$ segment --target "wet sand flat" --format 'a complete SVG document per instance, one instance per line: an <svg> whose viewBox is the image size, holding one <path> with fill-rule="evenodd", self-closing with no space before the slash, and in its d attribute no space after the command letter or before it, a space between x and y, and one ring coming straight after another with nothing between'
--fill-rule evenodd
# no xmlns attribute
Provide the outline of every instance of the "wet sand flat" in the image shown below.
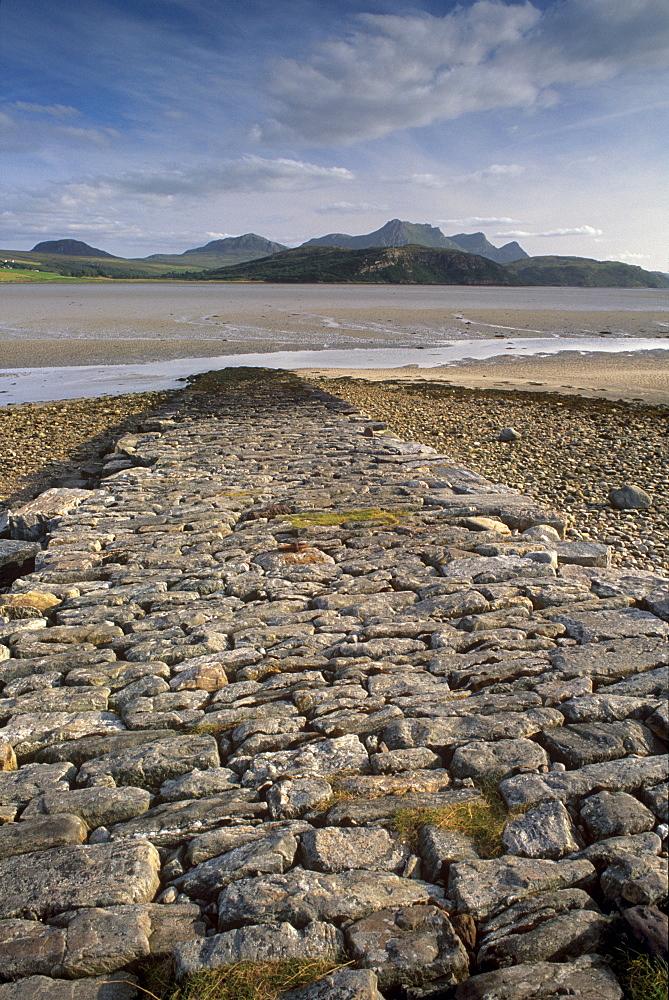
<svg viewBox="0 0 669 1000"><path fill-rule="evenodd" d="M4 368L133 363L267 351L330 348L391 347L406 348L439 346L466 339L545 336L621 336L669 339L669 294L663 290L645 289L511 288L428 286L232 285L221 283L114 283L102 285L11 285L3 289L3 314L0 323L0 354Z"/></svg>
<svg viewBox="0 0 669 1000"><path fill-rule="evenodd" d="M424 368L413 365L400 368L370 369L299 369L299 375L329 379L346 377L378 382L399 380L408 383L425 382L481 389L495 389L555 393L613 400L639 401L653 405L669 405L669 351L583 355L578 352L566 351L554 356L523 358L503 356L487 360Z"/></svg>

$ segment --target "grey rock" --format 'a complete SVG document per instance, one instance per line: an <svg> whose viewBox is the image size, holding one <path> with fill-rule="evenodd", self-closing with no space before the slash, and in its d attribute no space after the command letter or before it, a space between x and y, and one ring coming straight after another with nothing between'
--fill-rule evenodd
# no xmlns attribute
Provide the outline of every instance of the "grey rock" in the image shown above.
<svg viewBox="0 0 669 1000"><path fill-rule="evenodd" d="M563 564L570 564L595 567L608 567L611 563L611 547L605 544L590 542L555 542L554 546L558 556L558 563Z"/></svg>
<svg viewBox="0 0 669 1000"><path fill-rule="evenodd" d="M305 927L311 920L325 920L336 923L358 919L381 909L424 902L433 897L439 900L442 894L438 888L417 880L401 878L393 874L355 870L334 874L323 874L296 868L286 874L240 880L230 885L221 892L218 900L220 929L261 921L274 923L287 920L297 927Z"/></svg>
<svg viewBox="0 0 669 1000"><path fill-rule="evenodd" d="M227 885L236 880L267 874L283 874L293 863L298 846L295 837L289 831L283 830L234 849L227 853L203 862L174 882L179 891L194 898L209 900Z"/></svg>
<svg viewBox="0 0 669 1000"><path fill-rule="evenodd" d="M553 620L564 625L569 636L577 639L582 643L599 642L640 636L657 637L669 637L669 624L660 620L653 614L634 608L628 608L617 611L585 611L553 616Z"/></svg>
<svg viewBox="0 0 669 1000"><path fill-rule="evenodd" d="M300 859L304 868L326 873L346 872L352 868L393 872L399 874L404 870L410 852L404 845L393 839L385 829L362 828L342 829L335 827L307 831L302 834L300 840Z"/></svg>
<svg viewBox="0 0 669 1000"><path fill-rule="evenodd" d="M36 554L40 551L40 545L36 542L4 539L0 539L0 567L11 566L19 567L28 560L34 558Z"/></svg>
<svg viewBox="0 0 669 1000"><path fill-rule="evenodd" d="M238 776L228 768L221 768L213 767L206 770L195 769L177 778L167 780L160 786L159 795L163 801L176 801L184 799L205 798L239 786Z"/></svg>
<svg viewBox="0 0 669 1000"><path fill-rule="evenodd" d="M88 829L78 816L70 815L60 815L52 817L42 817L15 824L0 826L0 859L54 848L83 843L87 839Z"/></svg>
<svg viewBox="0 0 669 1000"><path fill-rule="evenodd" d="M0 771L0 805L23 804L43 793L52 792L65 792L69 790L70 781L74 779L76 770L68 761L56 764L28 764L17 770L5 771Z"/></svg>
<svg viewBox="0 0 669 1000"><path fill-rule="evenodd" d="M559 861L528 859L510 856L501 859L459 862L450 866L448 886L449 896L455 900L458 912L469 912L478 920L490 916L500 908L508 906L546 889L586 887L593 881L595 874L594 866L588 861Z"/></svg>
<svg viewBox="0 0 669 1000"><path fill-rule="evenodd" d="M608 838L597 842L571 855L570 860L586 859L592 862L599 871L612 864L620 854L631 854L641 857L648 855L657 856L662 848L662 840L654 833L643 833L629 836Z"/></svg>
<svg viewBox="0 0 669 1000"><path fill-rule="evenodd" d="M455 995L455 1000L554 1000L563 995L577 996L580 1000L622 1000L623 992L614 974L601 958L594 956L567 963L549 962L526 963L510 968L476 975L458 986Z"/></svg>
<svg viewBox="0 0 669 1000"><path fill-rule="evenodd" d="M647 725L658 737L666 742L669 737L669 706L665 703L657 707L653 713L647 720Z"/></svg>
<svg viewBox="0 0 669 1000"><path fill-rule="evenodd" d="M326 778L341 771L350 771L359 772L367 769L369 765L368 753L356 735L352 734L324 740L293 751L258 754L244 774L243 782L245 786L258 788L282 778L312 775Z"/></svg>
<svg viewBox="0 0 669 1000"><path fill-rule="evenodd" d="M192 838L195 834L218 826L225 822L241 822L264 817L268 811L265 801L260 801L255 791L248 789L234 789L211 797L194 800L183 800L162 804L131 820L114 825L110 831L111 841L146 839L160 847L172 847Z"/></svg>
<svg viewBox="0 0 669 1000"><path fill-rule="evenodd" d="M432 825L425 825L419 829L419 853L422 864L422 870L426 879L432 883L443 882L447 875L448 866L452 863L461 861L474 860L480 858L479 851L473 838L465 834L450 830L444 830Z"/></svg>
<svg viewBox="0 0 669 1000"><path fill-rule="evenodd" d="M626 484L620 487L609 490L609 501L612 506L618 509L648 509L652 504L652 499L646 491L639 487L632 484Z"/></svg>
<svg viewBox="0 0 669 1000"><path fill-rule="evenodd" d="M610 918L603 916L594 901L582 890L575 889L543 893L516 904L485 924L481 930L481 940L476 962L481 970L520 965L525 962L550 961L565 961L593 951L597 951L610 924Z"/></svg>
<svg viewBox="0 0 669 1000"><path fill-rule="evenodd" d="M356 922L346 929L346 940L350 952L359 964L374 971L382 990L426 984L438 979L440 987L447 982L455 983L467 977L469 969L469 961L464 947L445 914L435 906L415 905L378 911Z"/></svg>
<svg viewBox="0 0 669 1000"><path fill-rule="evenodd" d="M511 712L469 717L393 721L383 733L383 740L390 749L404 749L419 746L426 746L435 752L479 740L490 741L531 736L545 728L563 724L564 718L556 709L539 708L520 713Z"/></svg>
<svg viewBox="0 0 669 1000"><path fill-rule="evenodd" d="M72 740L94 733L116 732L124 729L123 723L114 713L102 711L30 713L14 715L3 730L3 739L14 746L17 756L21 759L32 756L52 744Z"/></svg>
<svg viewBox="0 0 669 1000"><path fill-rule="evenodd" d="M298 820L283 822L265 822L260 825L236 824L230 827L220 827L204 833L191 840L186 851L186 860L189 865L194 866L245 845L272 836L276 833L288 833L294 836L312 828L309 823Z"/></svg>
<svg viewBox="0 0 669 1000"><path fill-rule="evenodd" d="M335 960L342 947L343 941L341 933L328 923L313 921L305 925L304 929L298 930L288 922L242 927L208 937L180 943L175 946L174 957L177 978L181 980L204 970L218 968L244 962L280 962L292 959Z"/></svg>
<svg viewBox="0 0 669 1000"><path fill-rule="evenodd" d="M283 995L282 1000L384 1000L377 988L377 978L371 970L363 969L341 968L320 979L312 985L289 991Z"/></svg>
<svg viewBox="0 0 669 1000"><path fill-rule="evenodd" d="M566 677L588 676L598 682L606 683L641 674L646 671L666 665L669 661L669 654L666 641L662 638L641 636L634 638L617 638L605 643L592 643L588 645L564 649L549 654L550 662ZM631 691L615 693L637 693Z"/></svg>
<svg viewBox="0 0 669 1000"><path fill-rule="evenodd" d="M600 840L611 837L631 835L651 831L655 824L655 819L652 813L637 799L625 792L616 792L602 791L588 797L581 803L580 814L592 840Z"/></svg>
<svg viewBox="0 0 669 1000"><path fill-rule="evenodd" d="M655 957L666 962L669 957L669 918L656 907L642 906L634 906L623 910L622 916L637 945Z"/></svg>
<svg viewBox="0 0 669 1000"><path fill-rule="evenodd" d="M149 809L151 802L151 794L144 789L127 786L118 789L114 788L96 787L59 792L48 792L30 801L21 814L21 821L35 818L41 815L52 816L65 813L80 817L90 830L131 819L144 813Z"/></svg>
<svg viewBox="0 0 669 1000"><path fill-rule="evenodd" d="M647 855L641 856L625 853L619 853L613 862L601 875L601 887L606 897L621 906L628 905L663 905L667 902L669 879L668 863L666 858L655 857Z"/></svg>
<svg viewBox="0 0 669 1000"><path fill-rule="evenodd" d="M68 687L44 689L27 693L17 697L0 699L0 720L8 718L13 715L36 713L102 711L106 710L110 691L107 687Z"/></svg>
<svg viewBox="0 0 669 1000"><path fill-rule="evenodd" d="M132 785L156 790L164 781L189 773L195 768L203 769L220 766L220 758L216 741L211 735L198 736L176 736L166 739L152 741L145 745L109 753L84 763L80 769L77 780L80 785L92 785L104 783L110 777L117 786Z"/></svg>
<svg viewBox="0 0 669 1000"><path fill-rule="evenodd" d="M41 976L32 976L4 985L0 984L0 1000L136 1000L141 994L134 984L136 977L124 972L93 978L84 978L73 982Z"/></svg>
<svg viewBox="0 0 669 1000"><path fill-rule="evenodd" d="M599 789L614 791L622 790L631 792L641 788L654 786L665 780L669 759L665 754L644 758L629 758L605 763L588 765L571 772L536 775L519 775L506 779L500 783L500 789L509 809L523 808L543 801L558 800L569 805Z"/></svg>
<svg viewBox="0 0 669 1000"><path fill-rule="evenodd" d="M411 749L383 752L369 755L372 771L376 774L394 774L406 771L415 771L421 769L433 769L442 767L442 761L440 757L428 749L423 747Z"/></svg>
<svg viewBox="0 0 669 1000"><path fill-rule="evenodd" d="M306 777L304 778L288 779L276 782L268 791L266 796L270 815L273 819L296 819L302 817L310 810L316 808L332 795L332 787L324 778L316 777Z"/></svg>
<svg viewBox="0 0 669 1000"><path fill-rule="evenodd" d="M579 849L581 845L576 838L576 832L568 812L561 802L546 802L532 808L522 815L510 818L505 825L502 839L510 854L533 858L542 858L557 860Z"/></svg>
<svg viewBox="0 0 669 1000"><path fill-rule="evenodd" d="M0 862L0 883L3 887L0 903L0 918L43 919L65 911L82 907L103 907L119 904L151 901L159 884L160 859L154 847L146 841L135 843L107 844L55 848L49 851L22 855Z"/></svg>
<svg viewBox="0 0 669 1000"><path fill-rule="evenodd" d="M552 760L564 763L570 769L601 762L620 759L631 753L641 756L651 756L662 753L663 747L657 739L643 724L630 720L616 722L575 724L549 730L539 737L541 743L550 754Z"/></svg>
<svg viewBox="0 0 669 1000"><path fill-rule="evenodd" d="M669 781L662 784L658 785L653 788L643 789L639 794L646 806L653 811L658 820L665 823L669 822Z"/></svg>
<svg viewBox="0 0 669 1000"><path fill-rule="evenodd" d="M454 777L480 779L498 782L519 772L535 772L548 765L549 761L546 752L532 740L520 738L518 739L501 739L493 743L478 741L470 742L456 748L451 761L451 772ZM549 734L562 732L561 727L548 730Z"/></svg>
<svg viewBox="0 0 669 1000"><path fill-rule="evenodd" d="M43 763L55 763L61 761L69 761L78 768L86 761L111 753L143 746L158 739L173 739L175 734L168 730L146 730L140 733L122 730L104 735L92 735L53 744L40 751L36 756L37 761Z"/></svg>
<svg viewBox="0 0 669 1000"><path fill-rule="evenodd" d="M498 434L497 440L501 442L514 442L521 439L522 434L510 426L502 429Z"/></svg>
<svg viewBox="0 0 669 1000"><path fill-rule="evenodd" d="M568 722L576 723L599 722L612 722L626 719L630 717L638 718L648 716L652 711L652 706L646 699L617 695L603 694L584 695L562 703L560 709Z"/></svg>

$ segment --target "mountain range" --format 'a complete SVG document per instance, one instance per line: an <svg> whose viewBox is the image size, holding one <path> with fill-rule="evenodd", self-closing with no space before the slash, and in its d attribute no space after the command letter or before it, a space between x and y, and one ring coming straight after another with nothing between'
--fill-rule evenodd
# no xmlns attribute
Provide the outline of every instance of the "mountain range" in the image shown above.
<svg viewBox="0 0 669 1000"><path fill-rule="evenodd" d="M436 248L458 250L476 254L502 264L525 258L529 256L515 241L500 248L494 247L481 232L470 234L461 233L447 238L439 228L424 224L419 224L393 219L378 230L368 234L357 236L335 233L307 241L302 247L319 246L331 246L352 249L362 249L374 247L400 247L414 245Z"/></svg>
<svg viewBox="0 0 669 1000"><path fill-rule="evenodd" d="M20 280L22 268L45 275L77 277L199 279L274 281L359 281L428 283L541 285L595 287L669 287L669 275L618 262L554 256L532 257L515 241L496 248L482 232L446 235L436 226L392 219L375 232L354 236L336 232L312 239L293 249L253 233L217 239L179 254L153 254L144 258L121 258L79 240L63 239L39 242L31 251L0 251L0 276L11 281L11 269ZM392 250L407 252L388 254ZM373 250L373 254L358 253Z"/></svg>

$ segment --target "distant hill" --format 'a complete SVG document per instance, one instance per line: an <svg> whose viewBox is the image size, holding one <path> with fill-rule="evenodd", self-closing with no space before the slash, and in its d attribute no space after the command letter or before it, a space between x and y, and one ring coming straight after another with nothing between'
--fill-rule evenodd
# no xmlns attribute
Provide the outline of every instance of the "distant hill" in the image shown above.
<svg viewBox="0 0 669 1000"><path fill-rule="evenodd" d="M440 229L427 224L419 224L393 219L374 232L358 236L334 233L307 241L302 247L319 246L335 246L353 249L390 246L399 247L410 245L418 245L437 248L461 250L479 255L502 264L529 256L516 242L509 243L500 248L494 247L481 232L470 234L461 233L447 238Z"/></svg>
<svg viewBox="0 0 669 1000"><path fill-rule="evenodd" d="M504 267L486 259L463 251L410 245L398 247L352 249L314 246L287 250L263 259L190 275L194 280L209 280L308 283L452 284L463 285L507 285L515 283Z"/></svg>
<svg viewBox="0 0 669 1000"><path fill-rule="evenodd" d="M447 249L462 249L444 236L440 229L426 224L419 224L393 219L378 230L368 234L357 236L336 233L307 241L302 247L321 246L333 246L354 249L362 249L374 247L399 247L413 245Z"/></svg>
<svg viewBox="0 0 669 1000"><path fill-rule="evenodd" d="M614 261L602 261L578 257L542 256L526 258L506 265L509 272L517 279L517 283L524 285L549 286L669 288L669 279L660 272L649 272L637 266Z"/></svg>
<svg viewBox="0 0 669 1000"><path fill-rule="evenodd" d="M237 237L228 237L210 242L203 246L187 250L181 254L155 254L143 259L152 262L182 264L207 268L224 266L244 262L273 254L288 249L285 245L271 241L254 233L250 233Z"/></svg>
<svg viewBox="0 0 669 1000"><path fill-rule="evenodd" d="M478 254L501 264L505 264L530 257L515 240L498 248L488 241L483 231L471 234L460 233L447 238L453 243L468 252Z"/></svg>
<svg viewBox="0 0 669 1000"><path fill-rule="evenodd" d="M50 254L60 254L69 256L103 258L116 259L112 254L93 247L81 241L69 239L59 239L61 240L46 241L40 242L33 248L32 252Z"/></svg>

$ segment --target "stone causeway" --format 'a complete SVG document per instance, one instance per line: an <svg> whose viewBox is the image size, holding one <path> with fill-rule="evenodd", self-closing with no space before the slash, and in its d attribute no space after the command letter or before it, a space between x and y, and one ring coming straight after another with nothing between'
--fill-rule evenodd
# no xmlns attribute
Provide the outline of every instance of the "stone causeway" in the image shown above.
<svg viewBox="0 0 669 1000"><path fill-rule="evenodd" d="M150 957L172 960L176 983L197 972L247 961L327 960L340 967L317 983L286 994L291 1000L530 999L573 995L591 1000L620 1000L623 989L606 959L612 939L625 932L647 942L666 928L669 580L649 572L611 568L607 546L564 540L565 518L415 442L404 442L353 406L286 373L238 369L197 379L136 434L120 437L96 490L52 490L7 516L0 528L0 879L0 1000L129 1000L143 996L134 974Z"/></svg>

